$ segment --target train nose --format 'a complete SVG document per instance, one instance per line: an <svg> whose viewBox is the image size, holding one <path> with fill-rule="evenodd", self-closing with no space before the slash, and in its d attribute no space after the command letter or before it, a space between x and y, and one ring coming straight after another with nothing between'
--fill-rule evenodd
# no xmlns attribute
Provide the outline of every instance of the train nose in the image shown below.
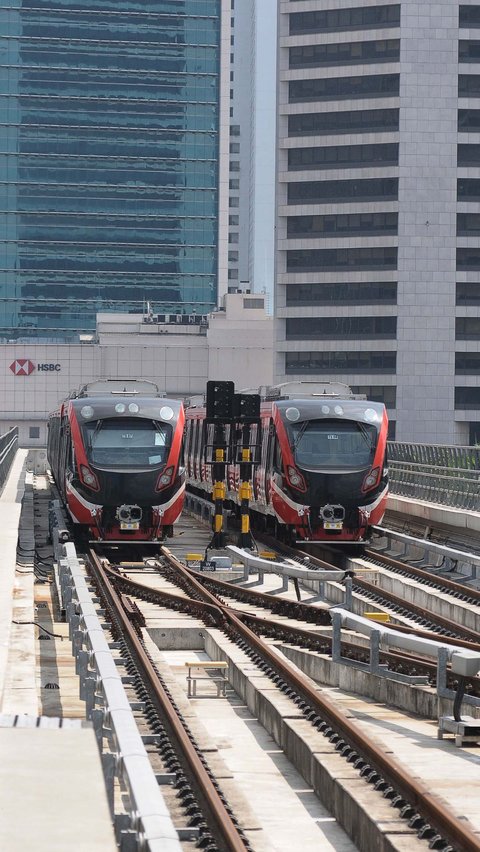
<svg viewBox="0 0 480 852"><path fill-rule="evenodd" d="M117 510L117 517L119 521L124 523L139 522L142 517L142 510L140 506L136 505L121 505Z"/></svg>

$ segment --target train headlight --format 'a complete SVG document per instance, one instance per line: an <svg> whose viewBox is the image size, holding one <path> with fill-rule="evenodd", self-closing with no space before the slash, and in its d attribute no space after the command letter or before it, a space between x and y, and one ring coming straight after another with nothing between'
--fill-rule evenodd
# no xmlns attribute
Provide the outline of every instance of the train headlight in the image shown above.
<svg viewBox="0 0 480 852"><path fill-rule="evenodd" d="M94 411L93 407L89 405L86 405L82 407L80 412L82 417L85 419L90 419L94 416Z"/></svg>
<svg viewBox="0 0 480 852"><path fill-rule="evenodd" d="M298 490L302 491L306 490L305 482L300 472L293 466L289 465L287 469L288 480L291 486Z"/></svg>
<svg viewBox="0 0 480 852"><path fill-rule="evenodd" d="M366 491L372 488L377 484L379 476L380 470L379 466L371 470L369 474L364 479L362 487L362 491Z"/></svg>
<svg viewBox="0 0 480 852"><path fill-rule="evenodd" d="M172 408L169 406L163 406L160 410L160 416L163 420L168 421L172 420L174 416L174 412Z"/></svg>
<svg viewBox="0 0 480 852"><path fill-rule="evenodd" d="M85 465L80 465L80 477L83 483L90 489L98 491L99 487L97 479L93 472Z"/></svg>
<svg viewBox="0 0 480 852"><path fill-rule="evenodd" d="M156 490L161 490L169 486L173 480L174 472L174 466L170 466L164 469L158 478L156 488Z"/></svg>
<svg viewBox="0 0 480 852"><path fill-rule="evenodd" d="M118 413L124 413L126 409L126 407L124 403L117 403L115 406L115 411Z"/></svg>
<svg viewBox="0 0 480 852"><path fill-rule="evenodd" d="M138 413L139 411L139 406L135 403L130 403L128 407L129 412L134 413Z"/></svg>

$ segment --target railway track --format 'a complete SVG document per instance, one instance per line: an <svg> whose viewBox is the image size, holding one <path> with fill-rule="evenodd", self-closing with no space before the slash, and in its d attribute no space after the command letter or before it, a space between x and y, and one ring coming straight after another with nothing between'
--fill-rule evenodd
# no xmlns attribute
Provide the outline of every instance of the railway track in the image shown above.
<svg viewBox="0 0 480 852"><path fill-rule="evenodd" d="M398 616L416 624L421 628L442 637L460 639L475 645L478 641L478 630L466 626L443 616L425 606L419 606L399 595L385 589L357 575L352 580L352 591L363 596L380 608L384 608ZM367 559L373 567L382 567L389 570L393 567L397 574L417 580L422 580L430 591L442 591L450 595L450 589L442 585L443 577L438 585L435 582L436 578L428 577L422 572L412 566L404 565L374 552L367 552ZM331 569L338 566L317 557L312 553L292 548L283 544L278 548L282 554L299 559L308 558L312 566ZM466 600L461 599L462 603L478 605L475 595ZM457 583L452 585L457 593L455 597L460 598L460 588ZM266 538L265 543L272 547L275 543ZM351 560L351 568L355 567L355 560Z"/></svg>
<svg viewBox="0 0 480 852"><path fill-rule="evenodd" d="M116 655L123 660L131 700L139 726L149 743L148 751L157 776L162 776L167 802L175 814L183 849L250 849L249 841L234 810L200 751L194 745L195 735L189 728L190 720L179 707L148 648L144 649L148 661L138 664L136 658L136 644L141 642L143 627L142 601L200 619L206 628L219 630L235 644L302 716L314 736L318 736L369 784L368 790L381 800L389 799L426 844L444 851L480 849L477 838L466 822L445 811L445 804L433 796L426 785L411 780L407 771L374 743L366 741L364 732L320 692L315 684L279 656L274 643L287 642L321 653L330 653L330 637L325 635L329 619L325 608L275 597L199 574L192 583L192 572L162 551L159 570L171 585L179 583L178 593L154 588L125 576L129 569L125 562L120 569L107 564L104 556L89 557L93 566L99 562L97 582L103 590L106 583L111 586L112 603L105 592L100 594ZM382 659L392 668L397 666L404 671L411 666L434 682L435 672L428 661L389 651ZM346 657L362 660L365 649L346 641L341 648ZM210 782L209 792L204 794L200 775L195 769L196 762L202 765ZM198 755L192 769L182 750L187 741ZM148 672L156 679L157 687L148 686ZM216 805L209 802L212 787L218 798ZM179 736L174 735L174 718L180 723ZM478 684L472 683L471 694L477 694ZM170 712L165 709L161 698L170 703ZM143 564L140 551L133 556ZM229 819L230 825L226 836L225 822ZM124 621L133 633L131 640Z"/></svg>
<svg viewBox="0 0 480 852"><path fill-rule="evenodd" d="M158 687L158 675L141 646L138 633L141 625L141 618L135 599L145 600L195 615L208 626L214 626L225 633L301 712L312 728L329 740L334 747L383 798L387 798L423 839L428 839L432 848L466 850L480 849L478 839L464 821L458 819L423 785L365 735L355 720L347 718L309 679L285 660L254 630L259 619L231 609L219 596L207 588L171 554L162 553L165 572L176 575L182 587L182 595L155 589L119 573L96 554L89 554L93 572L102 589L101 595L106 599L113 624L117 624L128 644L129 653L135 656L135 664L144 679L144 687L159 715L164 713L168 720L168 733L175 741L176 758L197 802L205 808L207 842L226 843L225 848L248 848L224 802L213 804L212 778L203 788L204 780L195 768L195 757L190 765L185 750L192 751L192 742L181 722L177 732L174 707L165 703L164 689Z"/></svg>

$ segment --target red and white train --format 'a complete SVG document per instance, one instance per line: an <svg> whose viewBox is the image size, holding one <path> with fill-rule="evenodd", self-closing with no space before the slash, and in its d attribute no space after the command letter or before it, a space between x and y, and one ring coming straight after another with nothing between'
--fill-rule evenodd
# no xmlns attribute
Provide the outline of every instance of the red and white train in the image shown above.
<svg viewBox="0 0 480 852"><path fill-rule="evenodd" d="M347 386L336 383L317 384L294 382L274 387L272 395L262 401L260 423L252 426L250 439L257 449L253 475L253 497L250 507L265 527L284 540L337 543L363 543L368 540L372 525L379 524L385 513L388 489L387 446L388 418L384 405L356 397ZM210 494L212 487L211 466L205 464L206 446L212 446L214 425L206 423L204 406L193 406L186 410L186 437L184 454L188 487L199 494ZM239 464L229 463L226 472L227 505L238 513ZM237 425L226 426L225 443L230 446L230 458L235 459L241 455L238 450L239 432Z"/></svg>
<svg viewBox="0 0 480 852"><path fill-rule="evenodd" d="M158 541L172 534L172 526L182 512L185 487L185 476L181 458L185 415L182 401L162 398L156 385L148 381L106 379L87 384L49 416L47 456L57 488L74 524L83 529L94 540L111 541Z"/></svg>

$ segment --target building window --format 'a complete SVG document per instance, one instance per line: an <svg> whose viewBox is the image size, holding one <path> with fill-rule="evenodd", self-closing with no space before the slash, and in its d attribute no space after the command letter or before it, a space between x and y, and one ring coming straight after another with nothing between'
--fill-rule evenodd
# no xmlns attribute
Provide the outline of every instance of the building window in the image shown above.
<svg viewBox="0 0 480 852"><path fill-rule="evenodd" d="M480 387L455 387L455 408L461 410L476 409L480 409Z"/></svg>
<svg viewBox="0 0 480 852"><path fill-rule="evenodd" d="M238 232L231 232L229 233L228 242L231 244L238 244L239 240L239 236Z"/></svg>
<svg viewBox="0 0 480 852"><path fill-rule="evenodd" d="M374 178L372 179L365 179L338 181L314 181L292 182L288 184L288 204L304 204L327 203L331 201L345 202L353 200L381 200L385 199L396 200L398 195L398 178Z"/></svg>
<svg viewBox="0 0 480 852"><path fill-rule="evenodd" d="M460 74L458 80L458 93L459 97L476 97L480 96L480 75L476 74L468 75L464 75Z"/></svg>
<svg viewBox="0 0 480 852"><path fill-rule="evenodd" d="M457 200L476 201L480 201L480 179L473 179L462 178L458 180L457 187Z"/></svg>
<svg viewBox="0 0 480 852"><path fill-rule="evenodd" d="M457 235L462 236L475 236L480 235L480 214L476 213L457 213Z"/></svg>
<svg viewBox="0 0 480 852"><path fill-rule="evenodd" d="M469 283L464 282L456 284L456 305L461 306L471 306L480 305L480 285L477 283Z"/></svg>
<svg viewBox="0 0 480 852"><path fill-rule="evenodd" d="M479 132L480 128L480 110L468 109L458 109L458 128L459 132Z"/></svg>
<svg viewBox="0 0 480 852"><path fill-rule="evenodd" d="M476 144L459 144L457 148L457 166L480 166L480 145Z"/></svg>
<svg viewBox="0 0 480 852"><path fill-rule="evenodd" d="M239 206L239 196L229 197L229 207L232 208L238 208Z"/></svg>
<svg viewBox="0 0 480 852"><path fill-rule="evenodd" d="M306 12L290 13L289 18L289 35L295 35L319 32L354 30L360 30L370 28L394 27L400 24L400 5L380 5L382 6L360 7L342 9L320 10Z"/></svg>
<svg viewBox="0 0 480 852"><path fill-rule="evenodd" d="M455 322L456 336L456 340L476 340L480 339L480 317L457 317Z"/></svg>
<svg viewBox="0 0 480 852"><path fill-rule="evenodd" d="M399 74L385 75L358 76L343 78L325 78L306 80L295 80L289 82L289 103L309 101L320 101L359 98L397 96L399 92Z"/></svg>
<svg viewBox="0 0 480 852"><path fill-rule="evenodd" d="M298 46L289 48L289 69L353 64L378 63L399 61L400 55L400 39L389 39L391 40L372 41L318 45Z"/></svg>
<svg viewBox="0 0 480 852"><path fill-rule="evenodd" d="M229 216L229 225L232 226L238 226L239 224L239 216L234 214L230 215Z"/></svg>
<svg viewBox="0 0 480 852"><path fill-rule="evenodd" d="M286 288L286 306L331 305L337 303L357 305L368 304L396 304L397 298L397 284L393 282L346 282L333 284L319 283L288 284Z"/></svg>
<svg viewBox="0 0 480 852"><path fill-rule="evenodd" d="M391 212L385 213L361 213L349 214L287 217L287 237L291 239L306 238L324 238L339 237L352 234L356 235L397 234L398 226L398 214Z"/></svg>
<svg viewBox="0 0 480 852"><path fill-rule="evenodd" d="M476 248L457 248L456 257L456 267L458 271L467 270L480 270L480 246Z"/></svg>
<svg viewBox="0 0 480 852"><path fill-rule="evenodd" d="M40 438L40 427L35 426L31 426L30 428L29 426L29 438L32 439L36 439Z"/></svg>
<svg viewBox="0 0 480 852"><path fill-rule="evenodd" d="M239 190L239 180L238 178L234 178L229 180L229 189Z"/></svg>
<svg viewBox="0 0 480 852"><path fill-rule="evenodd" d="M472 40L459 40L459 62L480 62L480 41Z"/></svg>
<svg viewBox="0 0 480 852"><path fill-rule="evenodd" d="M229 251L228 254L228 261L231 262L238 262L238 251Z"/></svg>
<svg viewBox="0 0 480 852"><path fill-rule="evenodd" d="M357 132L388 132L398 131L399 125L399 109L361 110L325 113L321 112L293 115L288 116L288 133L290 137L297 136L343 134L351 134Z"/></svg>
<svg viewBox="0 0 480 852"><path fill-rule="evenodd" d="M264 309L264 298L243 298L243 305L244 309Z"/></svg>
<svg viewBox="0 0 480 852"><path fill-rule="evenodd" d="M292 171L310 169L340 169L362 167L366 166L393 165L398 165L398 143L382 143L378 144L354 145L320 147L288 148L288 169ZM480 145L479 150L479 161L480 159ZM471 146L458 146L462 147L473 147Z"/></svg>
<svg viewBox="0 0 480 852"><path fill-rule="evenodd" d="M240 152L240 143L230 143L229 149L231 154L239 154Z"/></svg>
<svg viewBox="0 0 480 852"><path fill-rule="evenodd" d="M369 247L367 248L356 248L295 250L287 251L287 272L320 272L340 270L385 269L397 269L397 247Z"/></svg>
<svg viewBox="0 0 480 852"><path fill-rule="evenodd" d="M240 170L240 162L235 160L236 161L231 160L230 163L230 171L233 172L239 172Z"/></svg>
<svg viewBox="0 0 480 852"><path fill-rule="evenodd" d="M459 27L472 28L480 27L480 6L459 5Z"/></svg>
<svg viewBox="0 0 480 852"><path fill-rule="evenodd" d="M229 269L228 272L228 279L231 280L238 280L238 269L234 268L236 269Z"/></svg>
<svg viewBox="0 0 480 852"><path fill-rule="evenodd" d="M350 352L306 352L286 353L285 368L286 374L290 374L335 373L395 373L396 367L396 353L383 351L375 352L364 352L360 351Z"/></svg>
<svg viewBox="0 0 480 852"><path fill-rule="evenodd" d="M371 338L394 339L396 335L396 317L391 316L375 317L368 316L360 317L299 317L286 320L286 340L358 338Z"/></svg>
<svg viewBox="0 0 480 852"><path fill-rule="evenodd" d="M396 408L396 386L372 385L362 386L351 386L352 393L365 395L367 399L373 402L377 402L382 403L389 408Z"/></svg>
<svg viewBox="0 0 480 852"><path fill-rule="evenodd" d="M230 136L232 137L240 136L240 125L235 124L231 124L233 125L230 125Z"/></svg>
<svg viewBox="0 0 480 852"><path fill-rule="evenodd" d="M480 352L471 352L469 353L456 353L455 358L455 373L461 374L480 375Z"/></svg>

